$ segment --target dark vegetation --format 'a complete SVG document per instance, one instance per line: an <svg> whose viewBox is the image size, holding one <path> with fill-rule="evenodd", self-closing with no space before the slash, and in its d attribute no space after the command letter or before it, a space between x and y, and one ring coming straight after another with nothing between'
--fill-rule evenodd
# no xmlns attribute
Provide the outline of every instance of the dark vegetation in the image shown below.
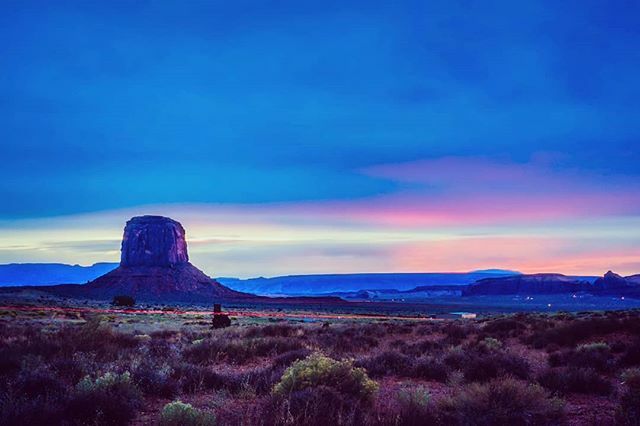
<svg viewBox="0 0 640 426"><path fill-rule="evenodd" d="M596 415L602 424L638 425L640 411L640 311L551 315L521 314L475 321L457 320L424 323L391 321L312 324L275 322L264 325L236 325L213 331L208 321L170 322L145 333L135 328L136 316L123 314L108 317L78 315L54 320L34 314L28 318L8 314L0 316L0 424L59 425L187 424L260 425L481 425L510 424L514 425L589 424ZM578 412L585 418L568 418L569 414Z"/></svg>
<svg viewBox="0 0 640 426"><path fill-rule="evenodd" d="M118 295L114 296L112 301L112 305L122 307L133 307L135 304L135 300L133 297L126 295Z"/></svg>

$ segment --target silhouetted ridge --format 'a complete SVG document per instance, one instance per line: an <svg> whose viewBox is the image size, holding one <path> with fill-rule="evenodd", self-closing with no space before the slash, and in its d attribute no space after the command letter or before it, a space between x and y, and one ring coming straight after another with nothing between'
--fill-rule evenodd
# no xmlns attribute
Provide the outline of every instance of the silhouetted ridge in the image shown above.
<svg viewBox="0 0 640 426"><path fill-rule="evenodd" d="M591 282L582 278L546 273L482 279L467 287L463 292L463 296L522 294L530 295L537 294L555 294L584 292L596 295L606 295L640 297L640 274L627 277L623 277L609 270L603 277L598 278Z"/></svg>
<svg viewBox="0 0 640 426"><path fill-rule="evenodd" d="M546 273L539 274L534 274L503 277L482 279L471 285L462 294L466 296L479 295L524 294L549 294L572 293L576 292L589 291L592 286L589 282L560 274Z"/></svg>

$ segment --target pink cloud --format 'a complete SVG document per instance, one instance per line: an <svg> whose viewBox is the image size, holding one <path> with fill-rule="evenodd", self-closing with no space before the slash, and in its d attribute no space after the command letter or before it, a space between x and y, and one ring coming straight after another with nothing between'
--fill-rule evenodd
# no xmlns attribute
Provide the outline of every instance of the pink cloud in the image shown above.
<svg viewBox="0 0 640 426"><path fill-rule="evenodd" d="M640 265L640 249L628 247L610 241L607 248L588 247L583 249L579 240L568 238L558 238L550 236L538 237L527 237L509 236L505 237L485 236L487 237L456 238L439 241L427 241L394 246L388 255L397 269L407 271L425 271L429 270L448 271L465 271L493 267L505 267L527 273L558 272L569 274L587 274L600 275L610 269L626 273L634 273Z"/></svg>
<svg viewBox="0 0 640 426"><path fill-rule="evenodd" d="M570 170L559 171L542 162L518 164L514 163L500 163L483 159L453 157L399 164L381 165L364 170L366 174L415 186L395 193L366 199L308 204L297 206L305 212L374 223L402 226L460 225L479 224L521 223L613 215L627 215L640 213L640 195L636 189L640 184L626 177L589 175Z"/></svg>

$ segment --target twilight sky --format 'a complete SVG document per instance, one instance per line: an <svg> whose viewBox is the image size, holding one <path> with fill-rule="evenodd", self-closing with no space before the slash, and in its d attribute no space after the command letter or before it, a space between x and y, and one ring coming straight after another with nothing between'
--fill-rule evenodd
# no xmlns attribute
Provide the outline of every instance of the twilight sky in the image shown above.
<svg viewBox="0 0 640 426"><path fill-rule="evenodd" d="M212 275L248 276L332 272L454 271L498 267L537 272L601 274L609 268L628 275L640 271L640 2L627 0L573 1L322 1L43 1L7 1L0 4L0 262L59 262L84 264L118 260L123 225L132 214L168 214L185 225L193 262Z"/></svg>

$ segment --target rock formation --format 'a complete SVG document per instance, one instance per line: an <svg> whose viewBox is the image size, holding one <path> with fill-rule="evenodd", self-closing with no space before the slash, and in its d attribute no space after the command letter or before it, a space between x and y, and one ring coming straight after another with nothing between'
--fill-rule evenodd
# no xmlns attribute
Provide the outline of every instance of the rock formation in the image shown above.
<svg viewBox="0 0 640 426"><path fill-rule="evenodd" d="M488 278L479 280L463 291L463 296L484 295L527 294L555 294L581 292L590 290L592 286L589 282L560 274L542 274L519 275L508 277Z"/></svg>
<svg viewBox="0 0 640 426"><path fill-rule="evenodd" d="M121 250L121 260L120 265L125 267L148 266L171 266L188 263L188 255L184 229L180 223L169 218L158 216L141 216L135 217L128 221L125 227Z"/></svg>
<svg viewBox="0 0 640 426"><path fill-rule="evenodd" d="M510 277L481 279L467 287L463 292L463 296L488 295L509 295L516 294L525 295L574 293L583 292L598 295L640 297L640 275L623 277L609 270L604 276L596 279L592 283L584 279L557 274L539 274L521 275Z"/></svg>
<svg viewBox="0 0 640 426"><path fill-rule="evenodd" d="M626 295L634 297L640 297L640 280L638 275L624 277L609 270L603 277L597 279L594 283L594 293L610 295Z"/></svg>
<svg viewBox="0 0 640 426"><path fill-rule="evenodd" d="M209 304L215 300L240 300L256 297L249 294L234 291L213 280L189 262L185 232L181 224L169 218L158 216L141 216L133 218L126 223L121 249L121 261L119 267L87 284L82 290L87 296L106 299L118 295L127 295L139 300L200 302Z"/></svg>

